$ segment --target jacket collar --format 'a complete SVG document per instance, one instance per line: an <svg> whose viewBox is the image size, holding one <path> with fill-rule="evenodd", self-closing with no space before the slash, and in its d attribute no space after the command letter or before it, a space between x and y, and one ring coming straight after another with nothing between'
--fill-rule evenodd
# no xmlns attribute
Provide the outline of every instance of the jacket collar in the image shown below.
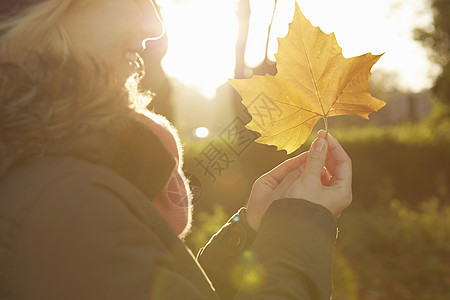
<svg viewBox="0 0 450 300"><path fill-rule="evenodd" d="M164 187L167 183L168 179L176 164L176 160L158 137L149 127L138 120L132 120L129 124L125 124L115 131L109 131L95 132L82 137L72 138L53 144L46 153L51 154L65 154L86 160L96 164L101 164L113 170L141 190L149 199L153 199Z"/></svg>

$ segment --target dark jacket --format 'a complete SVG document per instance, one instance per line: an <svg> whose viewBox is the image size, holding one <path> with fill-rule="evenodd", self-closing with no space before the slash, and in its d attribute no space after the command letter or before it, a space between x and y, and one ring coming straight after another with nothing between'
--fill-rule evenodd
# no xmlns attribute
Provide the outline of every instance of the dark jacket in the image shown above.
<svg viewBox="0 0 450 300"><path fill-rule="evenodd" d="M331 263L336 231L335 219L325 208L300 199L284 199L274 202L263 218L259 232L255 233L245 222L245 209L240 210L199 253L198 260L201 266L152 204L152 200L164 186L175 164L174 159L153 132L139 121L113 134L99 133L56 144L41 157L23 161L10 170L0 181L0 299L209 299L329 299L331 294Z"/></svg>

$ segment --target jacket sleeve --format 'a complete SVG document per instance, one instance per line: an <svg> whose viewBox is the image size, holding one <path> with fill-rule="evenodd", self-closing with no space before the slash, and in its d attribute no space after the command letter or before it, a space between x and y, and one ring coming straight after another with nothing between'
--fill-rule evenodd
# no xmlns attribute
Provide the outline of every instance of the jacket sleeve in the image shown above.
<svg viewBox="0 0 450 300"><path fill-rule="evenodd" d="M332 257L336 235L336 221L330 212L322 206L300 199L282 199L274 202L263 217L259 231L256 235L246 224L242 210L230 220L210 241L199 253L198 259L206 272L213 282L219 295L224 299L331 299L331 279Z"/></svg>
<svg viewBox="0 0 450 300"><path fill-rule="evenodd" d="M93 299L135 299L217 299L216 294L192 255L167 225L159 220L159 216L152 216L145 205L125 199L113 189L97 184L78 183L70 176L61 180L54 186L43 194L32 209L22 229L22 238L17 253L14 285L20 299L52 300L57 299ZM166 237L163 241L157 232Z"/></svg>

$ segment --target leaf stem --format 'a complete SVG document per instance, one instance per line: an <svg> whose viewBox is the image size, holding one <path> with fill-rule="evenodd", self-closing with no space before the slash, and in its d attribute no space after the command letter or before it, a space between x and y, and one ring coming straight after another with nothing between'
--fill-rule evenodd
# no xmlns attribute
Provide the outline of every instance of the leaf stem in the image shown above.
<svg viewBox="0 0 450 300"><path fill-rule="evenodd" d="M326 133L325 138L326 140L328 136L328 123L327 118L326 116L322 117L324 118L325 129Z"/></svg>

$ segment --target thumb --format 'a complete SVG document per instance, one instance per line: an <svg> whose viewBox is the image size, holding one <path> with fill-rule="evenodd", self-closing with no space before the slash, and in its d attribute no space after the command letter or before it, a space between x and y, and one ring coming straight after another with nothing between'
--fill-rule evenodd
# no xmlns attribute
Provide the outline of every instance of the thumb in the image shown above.
<svg viewBox="0 0 450 300"><path fill-rule="evenodd" d="M327 141L323 138L318 138L320 139L315 140L311 147L307 158L305 171L302 175L303 179L314 183L321 184L321 175L326 158L328 145Z"/></svg>

